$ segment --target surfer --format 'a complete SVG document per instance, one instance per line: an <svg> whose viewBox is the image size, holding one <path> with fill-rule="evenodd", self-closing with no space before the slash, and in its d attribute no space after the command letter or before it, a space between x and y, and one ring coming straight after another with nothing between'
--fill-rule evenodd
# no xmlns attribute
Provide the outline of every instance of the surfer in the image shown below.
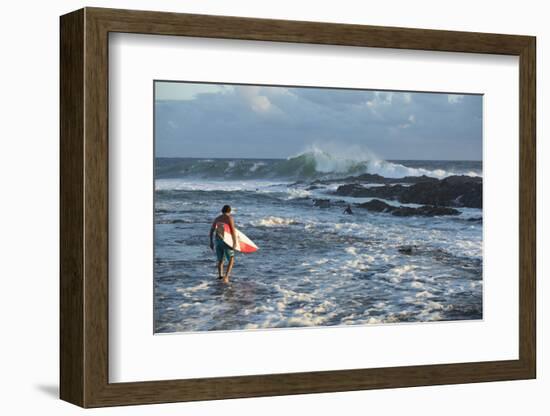
<svg viewBox="0 0 550 416"><path fill-rule="evenodd" d="M233 217L231 215L231 207L228 205L224 205L221 211L223 213L214 220L210 229L209 237L210 241L210 248L215 251L217 259L218 278L223 280L222 281L227 284L234 264L234 250L236 249L237 241L236 229ZM229 225L233 239L233 248L227 245L220 236L220 232L222 236L224 224ZM225 275L223 273L224 256L228 263L227 269ZM215 242L213 238L214 232L216 231Z"/></svg>
<svg viewBox="0 0 550 416"><path fill-rule="evenodd" d="M352 209L350 204L349 203L346 209L345 209L343 213L345 214L352 215L353 213Z"/></svg>

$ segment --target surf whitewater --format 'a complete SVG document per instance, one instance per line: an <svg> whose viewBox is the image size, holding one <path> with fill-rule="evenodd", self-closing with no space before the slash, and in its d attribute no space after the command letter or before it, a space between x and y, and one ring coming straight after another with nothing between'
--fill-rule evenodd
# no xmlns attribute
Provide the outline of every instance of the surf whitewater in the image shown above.
<svg viewBox="0 0 550 416"><path fill-rule="evenodd" d="M285 159L233 159L157 158L155 162L155 243L154 296L155 332L234 330L315 326L358 325L482 319L482 292L482 164L478 161L386 161L373 157L339 157L315 150ZM208 246L208 233L211 222L224 204L232 205L237 226L261 248L253 255L238 255L230 284L224 285L216 280L215 259ZM343 214L349 206L353 215Z"/></svg>

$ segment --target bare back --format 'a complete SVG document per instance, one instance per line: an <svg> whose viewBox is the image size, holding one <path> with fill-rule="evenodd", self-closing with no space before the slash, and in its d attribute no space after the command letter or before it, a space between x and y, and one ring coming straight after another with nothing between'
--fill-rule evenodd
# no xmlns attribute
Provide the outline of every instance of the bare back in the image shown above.
<svg viewBox="0 0 550 416"><path fill-rule="evenodd" d="M217 224L221 223L229 225L232 233L233 235L235 231L235 226L233 218L229 215L225 214L220 214L222 215L217 216L213 222L212 228L217 229Z"/></svg>

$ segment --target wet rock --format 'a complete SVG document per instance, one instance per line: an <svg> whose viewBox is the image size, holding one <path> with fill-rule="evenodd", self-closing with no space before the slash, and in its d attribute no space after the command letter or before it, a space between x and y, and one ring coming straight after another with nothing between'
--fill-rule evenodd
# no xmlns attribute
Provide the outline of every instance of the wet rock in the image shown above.
<svg viewBox="0 0 550 416"><path fill-rule="evenodd" d="M330 208L331 204L330 200L328 199L314 199L313 202L315 207L324 208Z"/></svg>
<svg viewBox="0 0 550 416"><path fill-rule="evenodd" d="M338 187L335 192L336 195L347 196L358 197L362 196L363 192L367 189L363 186L358 184L346 184L344 185L338 186Z"/></svg>
<svg viewBox="0 0 550 416"><path fill-rule="evenodd" d="M437 183L439 180L436 178L431 177L424 175L420 175L422 176L409 176L402 178L396 179L391 183Z"/></svg>
<svg viewBox="0 0 550 416"><path fill-rule="evenodd" d="M356 197L373 197L387 199L397 199L400 195L406 191L407 187L400 185L388 185L372 187L368 187L358 184L346 184L338 187L335 193L338 195Z"/></svg>
<svg viewBox="0 0 550 416"><path fill-rule="evenodd" d="M399 201L405 203L412 203L449 206L477 208L482 208L482 179L478 177L460 176L451 176L435 183L417 183L406 190L408 191L399 195Z"/></svg>
<svg viewBox="0 0 550 416"><path fill-rule="evenodd" d="M402 254L411 255L415 252L417 251L417 246L412 245L408 245L406 246L402 246L398 247L398 252Z"/></svg>
<svg viewBox="0 0 550 416"><path fill-rule="evenodd" d="M477 280L481 280L481 271L483 263L482 258L475 258L467 256L459 256L440 248L435 248L429 245L418 245L412 244L410 245L404 245L396 247L398 252L405 255L424 256L430 257L440 263L454 267L459 267L466 271L473 271L474 275Z"/></svg>
<svg viewBox="0 0 550 416"><path fill-rule="evenodd" d="M460 215L459 211L453 208L436 206L422 206L417 208L405 207L401 207L396 209L392 211L392 215L399 216L426 216L430 217L435 216Z"/></svg>
<svg viewBox="0 0 550 416"><path fill-rule="evenodd" d="M473 217L471 218L470 218L466 221L473 222L479 222L479 223L483 222L483 218L481 217Z"/></svg>
<svg viewBox="0 0 550 416"><path fill-rule="evenodd" d="M429 177L425 175L417 176L409 176L398 178L389 178L376 174L365 173L355 176L349 176L345 178L333 179L315 180L310 184L322 184L343 183L341 182L359 184L363 183L376 184L394 184L405 183L410 184L410 183L433 182L438 182L438 178Z"/></svg>
<svg viewBox="0 0 550 416"><path fill-rule="evenodd" d="M412 203L437 206L482 208L482 178L465 176L451 176L442 180L432 180L416 183L410 186L394 185L386 185L375 187L367 187L356 183L343 185L339 186L335 192L338 195L357 197L371 197L394 200L404 203Z"/></svg>
<svg viewBox="0 0 550 416"><path fill-rule="evenodd" d="M358 182L371 183L379 184L380 183L387 183L388 179L390 179L377 174L371 174L365 173L367 174L362 174L357 176L348 178L348 179L352 179Z"/></svg>
<svg viewBox="0 0 550 416"><path fill-rule="evenodd" d="M414 216L422 216L431 217L436 216L457 215L461 214L458 210L447 207L430 206L412 207L406 207L404 206L396 207L376 199L374 199L368 202L355 205L359 208L363 208L373 212L381 212L390 213L395 216L405 217Z"/></svg>
<svg viewBox="0 0 550 416"><path fill-rule="evenodd" d="M359 208L367 209L367 210L375 212L391 212L395 207L392 206L382 201L375 199L365 203L355 205Z"/></svg>

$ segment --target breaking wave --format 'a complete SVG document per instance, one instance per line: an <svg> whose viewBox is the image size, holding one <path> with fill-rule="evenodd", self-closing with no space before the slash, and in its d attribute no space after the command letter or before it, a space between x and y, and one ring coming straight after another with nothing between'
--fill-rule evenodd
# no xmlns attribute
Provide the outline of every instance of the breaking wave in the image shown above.
<svg viewBox="0 0 550 416"><path fill-rule="evenodd" d="M439 178L457 174L476 176L481 176L481 162L455 162L452 170L440 168L441 163L434 161L427 161L421 166L407 166L407 161L394 162L381 159L368 153L359 156L337 155L314 148L306 152L284 159L207 159L185 158L157 158L155 169L157 178L179 178L186 177L216 179L271 179L304 180L341 178L363 174L376 174L390 178L399 178L409 176L419 176L424 175Z"/></svg>

